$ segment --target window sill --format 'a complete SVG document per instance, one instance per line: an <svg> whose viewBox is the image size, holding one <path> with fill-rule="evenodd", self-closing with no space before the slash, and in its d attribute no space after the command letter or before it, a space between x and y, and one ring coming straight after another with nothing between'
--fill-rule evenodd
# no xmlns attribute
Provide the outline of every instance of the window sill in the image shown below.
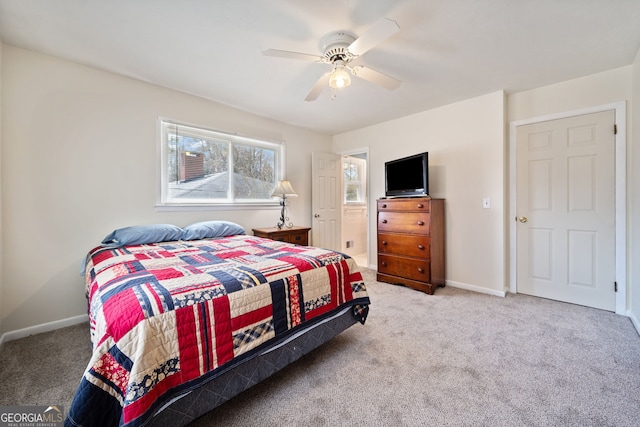
<svg viewBox="0 0 640 427"><path fill-rule="evenodd" d="M266 209L271 210L280 209L281 207L278 201L273 202L245 203L231 203L209 204L155 204L155 212L166 212L189 211L218 211L239 210L243 210Z"/></svg>

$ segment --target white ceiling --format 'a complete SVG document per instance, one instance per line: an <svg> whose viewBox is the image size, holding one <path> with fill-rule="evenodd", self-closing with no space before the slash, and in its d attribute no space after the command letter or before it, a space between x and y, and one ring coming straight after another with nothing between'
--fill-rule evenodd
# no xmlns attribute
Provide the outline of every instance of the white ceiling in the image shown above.
<svg viewBox="0 0 640 427"><path fill-rule="evenodd" d="M512 93L631 64L640 47L640 0L179 0L0 0L0 36L4 43L49 54L199 96L266 117L329 134L344 132L499 90ZM321 55L320 39L332 31L345 30L361 35L382 17L394 19L401 31L357 59L358 63L402 80L398 90L389 91L357 78L332 101L328 87L315 102L303 101L317 79L328 70L329 65L264 56L261 51L271 48Z"/></svg>

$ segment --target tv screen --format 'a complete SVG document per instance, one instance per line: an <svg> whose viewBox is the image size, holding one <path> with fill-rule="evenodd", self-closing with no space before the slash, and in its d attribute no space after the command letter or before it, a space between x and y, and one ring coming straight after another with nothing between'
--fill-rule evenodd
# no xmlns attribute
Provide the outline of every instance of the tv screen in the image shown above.
<svg viewBox="0 0 640 427"><path fill-rule="evenodd" d="M428 153L424 152L419 154L391 161L385 163L385 179L386 183L385 190L386 197L409 196L425 196L429 194L428 181Z"/></svg>

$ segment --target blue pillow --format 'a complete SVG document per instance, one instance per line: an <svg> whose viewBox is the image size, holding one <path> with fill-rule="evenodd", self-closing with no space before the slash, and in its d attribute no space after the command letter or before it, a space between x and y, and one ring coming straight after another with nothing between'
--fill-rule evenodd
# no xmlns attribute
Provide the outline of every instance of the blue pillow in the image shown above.
<svg viewBox="0 0 640 427"><path fill-rule="evenodd" d="M246 234L244 228L235 223L227 221L207 221L196 223L186 226L183 230L182 240L193 240L209 238L222 237L234 235L242 235Z"/></svg>
<svg viewBox="0 0 640 427"><path fill-rule="evenodd" d="M104 238L102 242L102 246L113 246L136 245L169 241L176 241L181 239L183 231L181 228L171 224L153 224L149 225L134 226L117 229Z"/></svg>

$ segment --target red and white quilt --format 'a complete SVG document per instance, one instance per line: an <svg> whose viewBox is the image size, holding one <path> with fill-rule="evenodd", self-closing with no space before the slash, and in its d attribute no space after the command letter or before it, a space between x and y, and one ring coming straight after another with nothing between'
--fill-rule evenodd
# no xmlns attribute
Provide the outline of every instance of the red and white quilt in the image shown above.
<svg viewBox="0 0 640 427"><path fill-rule="evenodd" d="M252 236L241 235L212 240L181 241L112 248L97 247L88 256L86 280L93 354L80 384L65 425L143 425L156 410L173 397L215 376L222 366L227 367L297 330L305 324L319 320L346 306L352 306L365 319L369 300L363 280L353 260L338 252L313 247L299 246Z"/></svg>

